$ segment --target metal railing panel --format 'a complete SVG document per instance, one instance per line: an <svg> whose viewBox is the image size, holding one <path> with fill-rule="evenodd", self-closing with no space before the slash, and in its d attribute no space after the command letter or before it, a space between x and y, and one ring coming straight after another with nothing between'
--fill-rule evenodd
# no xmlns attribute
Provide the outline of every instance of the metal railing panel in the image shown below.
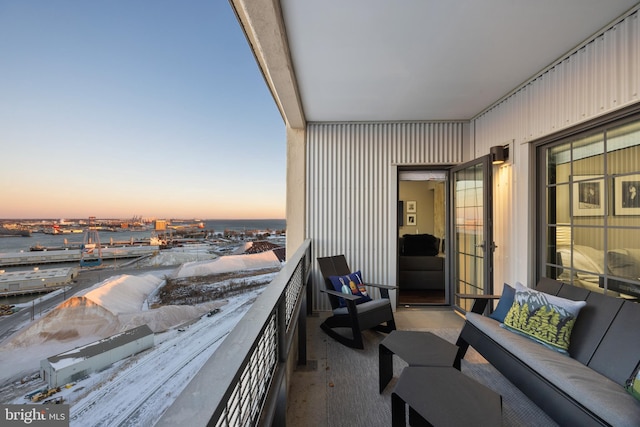
<svg viewBox="0 0 640 427"><path fill-rule="evenodd" d="M272 423L274 417L286 413L286 391L284 369L295 339L296 324L305 327L304 317L309 309L305 305L311 265L311 240L307 240L288 261L276 277L255 301L252 306L194 378L163 415L156 426L174 426L178 425L201 426L207 425L223 427L250 426ZM305 347L307 342L300 342L299 347ZM301 365L307 360L298 360ZM298 352L306 356L306 351Z"/></svg>

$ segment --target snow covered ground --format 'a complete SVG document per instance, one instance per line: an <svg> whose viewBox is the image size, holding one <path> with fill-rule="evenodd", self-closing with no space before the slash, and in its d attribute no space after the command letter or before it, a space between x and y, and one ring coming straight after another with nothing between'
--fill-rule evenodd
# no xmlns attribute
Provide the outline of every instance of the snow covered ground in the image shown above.
<svg viewBox="0 0 640 427"><path fill-rule="evenodd" d="M41 359L60 353L146 323L156 334L153 348L121 361L98 373L93 374L56 394L52 398L63 397L71 406L71 425L83 426L114 425L153 425L216 349L258 296L262 288L221 301L216 301L193 306L164 306L157 309L149 309L148 301L164 282L164 276L183 277L233 271L280 267L280 263L271 251L258 254L226 256L202 261L189 261L175 269L161 270L139 276L121 275L113 276L70 298L40 319L28 325L0 347L0 382L4 382L18 373L32 373L38 370ZM252 281L271 281L276 273L253 276ZM2 403L28 403L23 396L24 385L19 396ZM33 381L33 389L42 388L44 381ZM211 316L205 315L214 308L221 308L219 312Z"/></svg>

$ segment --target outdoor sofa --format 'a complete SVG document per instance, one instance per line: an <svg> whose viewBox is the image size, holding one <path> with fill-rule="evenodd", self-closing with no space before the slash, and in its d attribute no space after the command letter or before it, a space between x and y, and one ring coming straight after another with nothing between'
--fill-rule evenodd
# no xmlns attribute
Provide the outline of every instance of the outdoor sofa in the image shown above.
<svg viewBox="0 0 640 427"><path fill-rule="evenodd" d="M441 251L441 239L429 234L405 234L399 241L399 285L400 291L407 290L445 290L444 254Z"/></svg>
<svg viewBox="0 0 640 427"><path fill-rule="evenodd" d="M568 354L563 354L526 336L508 329L499 320L480 314L487 299L475 301L480 304L466 314L466 319L457 343L460 348L458 357L463 358L469 344L537 405L561 425L572 426L640 426L640 401L625 389L631 379L636 377L640 358L640 303L612 297L545 278L538 283L536 290L572 301L585 301L586 305L580 309L570 335ZM503 305L502 296L494 317L499 318L512 303L507 296Z"/></svg>

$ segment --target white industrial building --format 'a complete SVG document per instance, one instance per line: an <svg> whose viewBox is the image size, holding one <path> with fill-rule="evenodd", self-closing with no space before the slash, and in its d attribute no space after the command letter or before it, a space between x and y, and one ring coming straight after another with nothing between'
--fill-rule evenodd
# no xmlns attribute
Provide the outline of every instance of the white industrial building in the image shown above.
<svg viewBox="0 0 640 427"><path fill-rule="evenodd" d="M118 361L154 346L154 334L146 324L84 346L48 358L41 361L41 376L48 384L50 388L61 386L85 377L93 372L99 371Z"/></svg>
<svg viewBox="0 0 640 427"><path fill-rule="evenodd" d="M8 295L35 292L45 292L50 290L59 288L68 284L78 276L78 268L57 268L41 270L36 267L31 270L19 271L10 271L0 270L0 295Z"/></svg>

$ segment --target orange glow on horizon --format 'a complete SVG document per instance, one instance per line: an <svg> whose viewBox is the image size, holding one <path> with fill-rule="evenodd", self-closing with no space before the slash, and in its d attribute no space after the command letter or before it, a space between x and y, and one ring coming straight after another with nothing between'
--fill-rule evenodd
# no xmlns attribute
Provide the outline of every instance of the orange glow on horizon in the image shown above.
<svg viewBox="0 0 640 427"><path fill-rule="evenodd" d="M86 218L93 216L100 218L129 218L135 216L162 218L240 219L285 219L284 201L272 200L257 200L251 199L250 195L245 196L247 200L238 200L234 202L218 202L211 200L203 203L195 200L184 200L180 195L162 200L149 198L145 200L136 200L129 197L121 198L114 194L110 197L91 195L85 198L78 198L67 194L40 192L33 192L28 195L1 194L5 191L0 190L0 198L7 202L0 209L0 218L15 218L19 219L38 218Z"/></svg>

